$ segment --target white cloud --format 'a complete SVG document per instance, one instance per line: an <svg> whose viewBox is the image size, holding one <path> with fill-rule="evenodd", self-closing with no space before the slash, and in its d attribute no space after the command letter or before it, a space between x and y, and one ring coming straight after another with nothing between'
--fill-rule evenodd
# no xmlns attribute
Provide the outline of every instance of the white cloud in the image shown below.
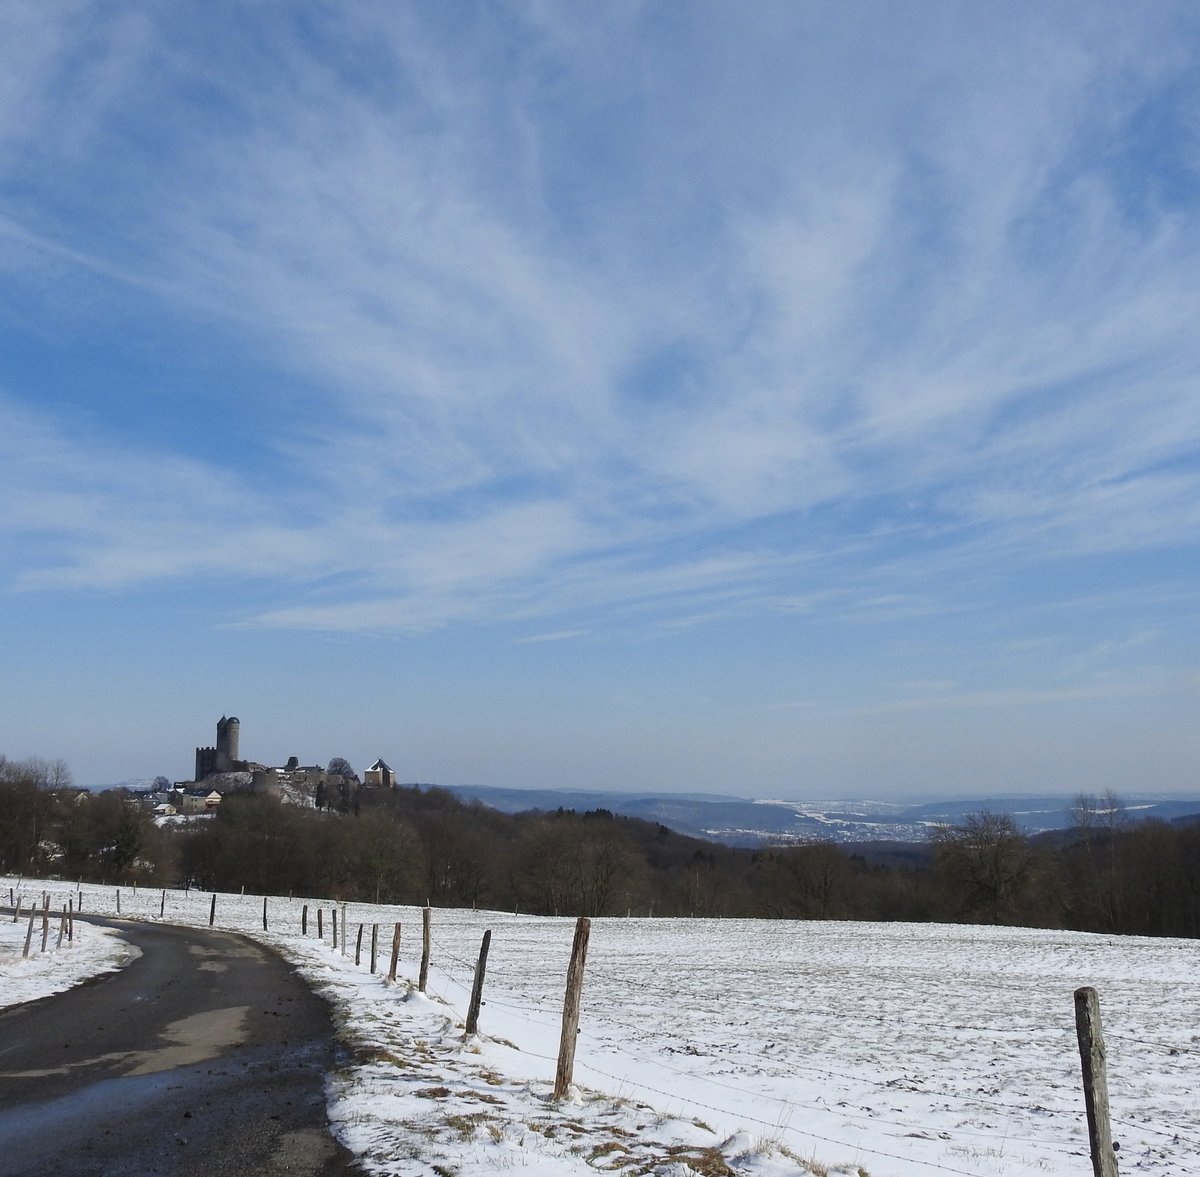
<svg viewBox="0 0 1200 1177"><path fill-rule="evenodd" d="M277 375L259 394L276 428L246 440L256 457L305 471L303 487L254 478L229 454L144 453L144 438L92 438L28 409L7 526L31 537L18 584L87 586L232 572L278 581L279 606L256 613L258 624L371 630L624 608L706 617L822 600L879 616L877 578L897 574L919 589L900 610L951 607L937 576L955 563L989 576L1000 562L1194 543L1200 531L1197 490L1196 219L1184 213L1133 219L1103 158L1139 104L1181 68L1158 19L1133 22L1115 6L1071 17L1017 10L977 20L948 9L762 10L735 21L717 7L680 14L675 46L662 39L655 10L631 6L590 14L524 9L505 33L516 66L498 65L478 31L364 10L322 14L322 30L342 52L313 53L286 20L255 14L273 34L269 56L246 43L208 53L213 30L193 13L172 43L170 12L115 27L87 8L103 34L90 51L90 75L104 79L86 138L55 160L52 144L70 117L60 74L87 40L69 21L41 22L27 5L14 25L31 64L0 95L0 167L13 176L34 140L38 183L62 170L62 211L4 206L17 280L36 285L35 258L135 289ZM154 127L157 99L179 133L164 164L130 132ZM88 180L107 184L81 221L68 216ZM128 175L103 172L100 153L116 144ZM93 300L75 312L103 324L106 306Z"/></svg>

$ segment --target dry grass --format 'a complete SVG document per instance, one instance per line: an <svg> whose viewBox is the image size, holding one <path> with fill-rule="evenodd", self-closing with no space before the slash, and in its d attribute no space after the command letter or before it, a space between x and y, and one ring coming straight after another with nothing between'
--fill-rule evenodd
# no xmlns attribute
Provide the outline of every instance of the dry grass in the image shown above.
<svg viewBox="0 0 1200 1177"><path fill-rule="evenodd" d="M464 1140L470 1138L478 1127L489 1120L485 1112L466 1114L453 1114L446 1116L444 1122L446 1126L458 1132Z"/></svg>
<svg viewBox="0 0 1200 1177"><path fill-rule="evenodd" d="M681 1160L702 1177L736 1177L735 1171L730 1168L724 1156L718 1149L713 1147L699 1148L692 1146L673 1146L666 1149L667 1156L675 1160Z"/></svg>

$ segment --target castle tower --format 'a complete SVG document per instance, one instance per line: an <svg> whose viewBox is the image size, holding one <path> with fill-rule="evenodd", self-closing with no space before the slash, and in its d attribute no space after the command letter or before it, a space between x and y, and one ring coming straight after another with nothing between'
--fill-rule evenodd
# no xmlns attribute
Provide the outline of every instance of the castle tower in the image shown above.
<svg viewBox="0 0 1200 1177"><path fill-rule="evenodd" d="M239 759L240 722L238 718L222 716L217 725L216 762L216 771L221 772L236 771L235 764Z"/></svg>

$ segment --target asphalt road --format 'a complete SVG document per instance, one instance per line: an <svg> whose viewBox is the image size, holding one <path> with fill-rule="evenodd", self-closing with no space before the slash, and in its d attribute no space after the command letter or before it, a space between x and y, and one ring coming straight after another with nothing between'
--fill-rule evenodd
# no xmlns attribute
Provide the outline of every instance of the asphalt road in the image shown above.
<svg viewBox="0 0 1200 1177"><path fill-rule="evenodd" d="M200 1177L351 1174L359 1172L329 1134L323 1078L337 1063L329 1009L280 958L243 937L223 932L97 920L118 928L142 955L118 972L45 999L0 1011L0 1176L49 1175L56 1177L119 1177L164 1174Z"/></svg>

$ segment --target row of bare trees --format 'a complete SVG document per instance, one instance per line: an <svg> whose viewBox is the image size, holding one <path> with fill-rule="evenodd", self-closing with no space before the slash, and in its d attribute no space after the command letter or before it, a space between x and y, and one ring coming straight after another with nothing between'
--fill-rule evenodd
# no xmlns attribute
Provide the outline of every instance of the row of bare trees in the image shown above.
<svg viewBox="0 0 1200 1177"><path fill-rule="evenodd" d="M425 902L448 906L503 905L552 914L605 914L641 901L647 888L644 867L614 819L564 814L517 819L479 806L462 805L448 793L405 791L378 795L354 814L332 815L285 805L265 796L228 796L214 820L180 838L181 875L199 887L273 893L328 894L380 902Z"/></svg>
<svg viewBox="0 0 1200 1177"><path fill-rule="evenodd" d="M132 808L121 791L95 793L72 788L69 770L62 760L9 760L0 755L0 870L10 873L37 873L51 869L76 876L86 873L105 882L124 878L150 850L147 844L162 841L157 830Z"/></svg>
<svg viewBox="0 0 1200 1177"><path fill-rule="evenodd" d="M13 873L53 873L105 881L177 884L268 894L305 894L383 902L492 907L558 915L627 914L981 922L1162 935L1200 936L1200 823L1132 822L1117 797L1079 797L1071 830L1032 839L1024 834L1010 815L983 811L934 831L927 845L892 851L818 843L742 850L683 836L654 823L616 816L604 810L505 814L438 789L361 790L352 809L335 814L281 803L270 796L228 795L214 819L176 829L160 829L120 789L94 795L70 788L64 766L0 760L0 869Z"/></svg>
<svg viewBox="0 0 1200 1177"><path fill-rule="evenodd" d="M1114 793L1078 796L1072 808L1073 828L1032 839L1023 835L1010 815L984 812L968 817L962 824L934 831L933 878L953 901L947 913L952 918L992 923L1066 927L1101 932L1200 937L1200 818L1171 825L1157 820L1132 822L1125 807Z"/></svg>
<svg viewBox="0 0 1200 1177"><path fill-rule="evenodd" d="M387 901L497 907L547 914L626 914L961 921L1200 936L1200 824L1130 823L1116 799L1078 799L1074 829L1036 840L1024 835L1011 815L983 811L934 831L927 847L913 847L907 860L873 858L869 849L820 843L746 850L681 836L659 825L597 811L506 815L438 790L405 789L372 795L356 814L335 818L280 806L264 798L228 799L216 820L184 843L181 861L185 874L200 886L340 895Z"/></svg>

